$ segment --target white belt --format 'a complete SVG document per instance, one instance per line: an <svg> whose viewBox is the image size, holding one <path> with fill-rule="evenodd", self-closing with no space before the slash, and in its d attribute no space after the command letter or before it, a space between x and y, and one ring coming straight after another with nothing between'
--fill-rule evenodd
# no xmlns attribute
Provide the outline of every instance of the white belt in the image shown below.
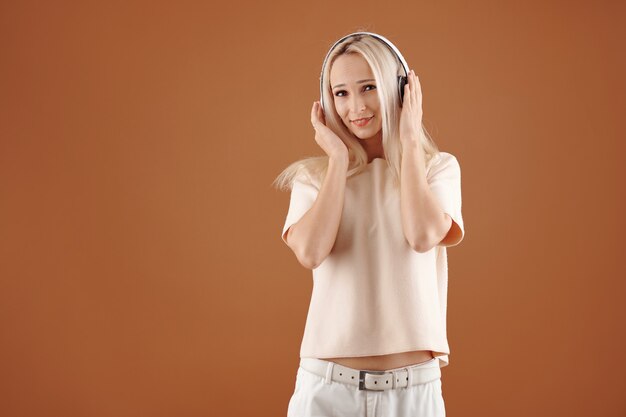
<svg viewBox="0 0 626 417"><path fill-rule="evenodd" d="M300 358L300 367L319 376L325 378L327 384L333 381L358 386L358 390L374 390L378 391L392 389L408 387L433 381L441 377L441 372L438 358L434 358L426 362L392 370L382 371L353 369L333 362L315 358Z"/></svg>

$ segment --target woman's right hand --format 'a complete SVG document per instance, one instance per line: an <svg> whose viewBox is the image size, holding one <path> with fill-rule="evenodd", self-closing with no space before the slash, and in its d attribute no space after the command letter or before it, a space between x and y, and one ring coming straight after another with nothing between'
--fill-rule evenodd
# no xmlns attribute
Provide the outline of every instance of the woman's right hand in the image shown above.
<svg viewBox="0 0 626 417"><path fill-rule="evenodd" d="M348 148L344 143L325 123L325 118L319 101L314 101L311 113L311 122L315 130L315 139L317 143L331 159L348 159Z"/></svg>

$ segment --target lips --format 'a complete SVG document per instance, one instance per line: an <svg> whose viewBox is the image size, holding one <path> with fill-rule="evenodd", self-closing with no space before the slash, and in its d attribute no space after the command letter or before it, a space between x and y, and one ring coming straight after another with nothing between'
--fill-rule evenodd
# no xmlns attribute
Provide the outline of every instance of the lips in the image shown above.
<svg viewBox="0 0 626 417"><path fill-rule="evenodd" d="M374 116L371 117L354 120L351 122L357 126L362 127L368 124L369 122Z"/></svg>

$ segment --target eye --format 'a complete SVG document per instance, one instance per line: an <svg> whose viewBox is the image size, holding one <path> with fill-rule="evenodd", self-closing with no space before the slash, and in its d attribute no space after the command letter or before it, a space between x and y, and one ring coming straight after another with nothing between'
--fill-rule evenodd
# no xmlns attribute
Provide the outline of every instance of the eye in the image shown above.
<svg viewBox="0 0 626 417"><path fill-rule="evenodd" d="M366 91L370 91L373 89L376 89L376 86L372 84L367 84L369 85L366 85L362 88ZM345 90L338 90L334 95L338 97L345 97L343 96L347 93L346 92ZM370 87L372 87L372 89L367 89Z"/></svg>

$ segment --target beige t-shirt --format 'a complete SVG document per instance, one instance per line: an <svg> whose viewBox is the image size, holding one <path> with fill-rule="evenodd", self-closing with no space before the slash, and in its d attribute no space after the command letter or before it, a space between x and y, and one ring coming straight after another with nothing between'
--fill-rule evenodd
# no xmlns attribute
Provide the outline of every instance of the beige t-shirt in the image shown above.
<svg viewBox="0 0 626 417"><path fill-rule="evenodd" d="M449 365L449 349L446 331L446 320L448 269L446 247L439 245L424 253L419 253L410 247L402 231L399 188L395 187L386 159L377 158L368 164L366 170L347 179L341 221L333 249L324 261L313 271L313 288L299 357L325 358L382 355L419 350L432 350L441 367ZM461 210L461 187L459 162L452 154L440 152L440 158L431 160L427 169L427 183L442 208L460 228L462 233L458 239L447 246L456 246L464 238L464 228ZM321 182L300 177L293 184L289 208L281 237L285 241L285 232L305 214L314 202L321 186Z"/></svg>

